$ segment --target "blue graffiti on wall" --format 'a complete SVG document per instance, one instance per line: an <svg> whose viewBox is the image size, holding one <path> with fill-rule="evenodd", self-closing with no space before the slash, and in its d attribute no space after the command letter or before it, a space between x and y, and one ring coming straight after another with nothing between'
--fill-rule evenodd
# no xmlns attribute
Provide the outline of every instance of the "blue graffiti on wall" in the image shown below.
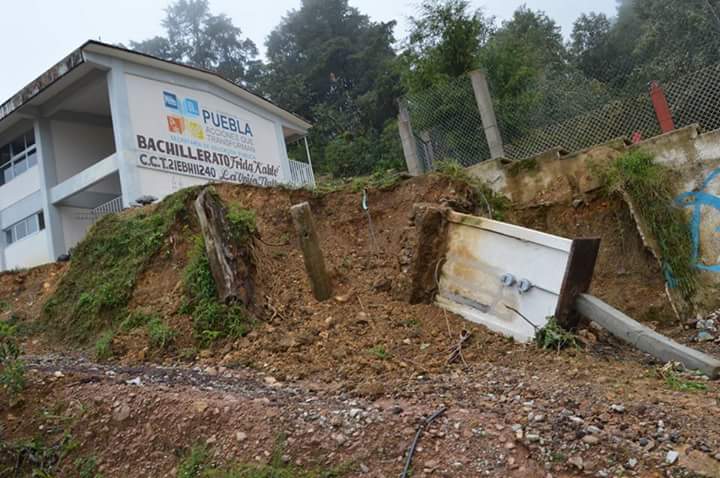
<svg viewBox="0 0 720 478"><path fill-rule="evenodd" d="M700 249L701 219L702 206L709 206L720 211L720 198L706 191L709 185L716 177L720 175L720 168L713 171L704 181L699 191L692 191L681 194L676 199L676 204L683 207L693 207L690 224L693 247L693 258L696 268L714 272L720 272L720 264L710 265L703 264L699 261ZM716 232L720 232L720 228L716 228Z"/></svg>

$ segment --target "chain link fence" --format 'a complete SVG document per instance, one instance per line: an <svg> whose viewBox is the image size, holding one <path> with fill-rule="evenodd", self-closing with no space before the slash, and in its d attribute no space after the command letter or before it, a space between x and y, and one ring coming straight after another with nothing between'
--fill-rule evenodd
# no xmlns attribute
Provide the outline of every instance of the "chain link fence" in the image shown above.
<svg viewBox="0 0 720 478"><path fill-rule="evenodd" d="M562 76L554 80L543 79L521 104L503 101L493 90L498 90L490 83L490 89L507 159L524 159L557 147L571 153L619 138L634 141L646 139L662 133L650 93L651 74L640 75L635 71L627 73L625 87L612 89L610 85L587 79L580 74ZM428 170L439 160L454 160L467 167L490 158L490 152L469 76L462 76L447 83L406 97L414 133L416 137L418 154ZM688 73L680 69L674 74L665 73L661 78L660 85L664 91L676 129L698 123L705 132L720 128L720 64L713 64Z"/></svg>
<svg viewBox="0 0 720 478"><path fill-rule="evenodd" d="M409 111L414 134L416 138L418 155L428 171L436 160L454 160L465 166L469 166L490 157L489 148L484 134L482 122L469 77L464 75L441 86L426 90L420 93L406 96L405 100Z"/></svg>

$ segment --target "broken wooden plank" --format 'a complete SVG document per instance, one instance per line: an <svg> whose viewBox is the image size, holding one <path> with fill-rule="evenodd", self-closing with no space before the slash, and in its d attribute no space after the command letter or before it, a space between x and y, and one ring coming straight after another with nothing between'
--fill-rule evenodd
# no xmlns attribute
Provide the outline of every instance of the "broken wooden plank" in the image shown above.
<svg viewBox="0 0 720 478"><path fill-rule="evenodd" d="M635 321L620 311L607 304L601 300L589 294L582 294L577 298L576 306L579 313L603 327L617 337L664 362L681 362L687 369L698 370L712 378L716 378L720 372L720 360L674 341Z"/></svg>
<svg viewBox="0 0 720 478"><path fill-rule="evenodd" d="M319 244L319 241L309 203L304 202L290 207L291 215L300 240L300 244L307 273L309 278L312 291L314 296L317 300L322 301L329 299L332 295L332 287L331 282L326 270L323 254Z"/></svg>
<svg viewBox="0 0 720 478"><path fill-rule="evenodd" d="M585 293L589 290L600 245L600 238L589 238L587 239L576 239L572 241L565 273L562 284L556 309L555 316L561 326L568 330L574 329L577 325L579 317L575 311L574 304L579 294Z"/></svg>

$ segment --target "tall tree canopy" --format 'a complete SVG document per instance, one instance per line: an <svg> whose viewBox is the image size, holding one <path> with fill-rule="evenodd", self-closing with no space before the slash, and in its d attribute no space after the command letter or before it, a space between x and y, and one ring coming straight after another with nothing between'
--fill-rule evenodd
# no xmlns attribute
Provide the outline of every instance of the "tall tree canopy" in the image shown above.
<svg viewBox="0 0 720 478"><path fill-rule="evenodd" d="M243 38L240 28L234 25L231 19L225 14L211 15L208 0L178 0L166 9L166 18L161 22L167 34L138 42L130 41L130 48L169 60L188 64L217 72L231 81L251 87L255 85L260 73L261 62L257 59L258 53L256 45L249 38Z"/></svg>
<svg viewBox="0 0 720 478"><path fill-rule="evenodd" d="M402 58L405 83L409 89L420 90L461 75L478 67L480 53L493 31L493 19L484 16L482 10L472 10L469 0L426 0L420 6L420 16L410 18L411 29L404 54Z"/></svg>
<svg viewBox="0 0 720 478"><path fill-rule="evenodd" d="M290 11L267 39L267 62L261 90L277 103L314 121L313 142L314 159L321 168L337 174L355 174L372 170L372 163L384 154L374 147L381 145L380 136L388 120L396 115L395 99L400 95L397 76L394 69L393 30L395 22L374 22L349 5L347 0L303 0L300 9ZM326 157L326 153L346 149L344 144L326 151L326 146L332 143L352 141L360 137L365 138L360 143L373 146L356 152L356 167L339 169L337 157Z"/></svg>

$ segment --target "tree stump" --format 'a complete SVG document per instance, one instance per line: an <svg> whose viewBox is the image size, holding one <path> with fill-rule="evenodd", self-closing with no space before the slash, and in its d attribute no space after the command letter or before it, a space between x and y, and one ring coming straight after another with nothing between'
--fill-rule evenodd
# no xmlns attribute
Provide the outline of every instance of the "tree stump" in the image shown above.
<svg viewBox="0 0 720 478"><path fill-rule="evenodd" d="M224 303L240 302L247 307L252 305L254 289L253 278L254 267L251 250L251 244L237 244L232 235L229 223L226 218L226 210L221 201L210 188L205 188L199 195L194 204L203 237L211 271L217 290L219 300Z"/></svg>

